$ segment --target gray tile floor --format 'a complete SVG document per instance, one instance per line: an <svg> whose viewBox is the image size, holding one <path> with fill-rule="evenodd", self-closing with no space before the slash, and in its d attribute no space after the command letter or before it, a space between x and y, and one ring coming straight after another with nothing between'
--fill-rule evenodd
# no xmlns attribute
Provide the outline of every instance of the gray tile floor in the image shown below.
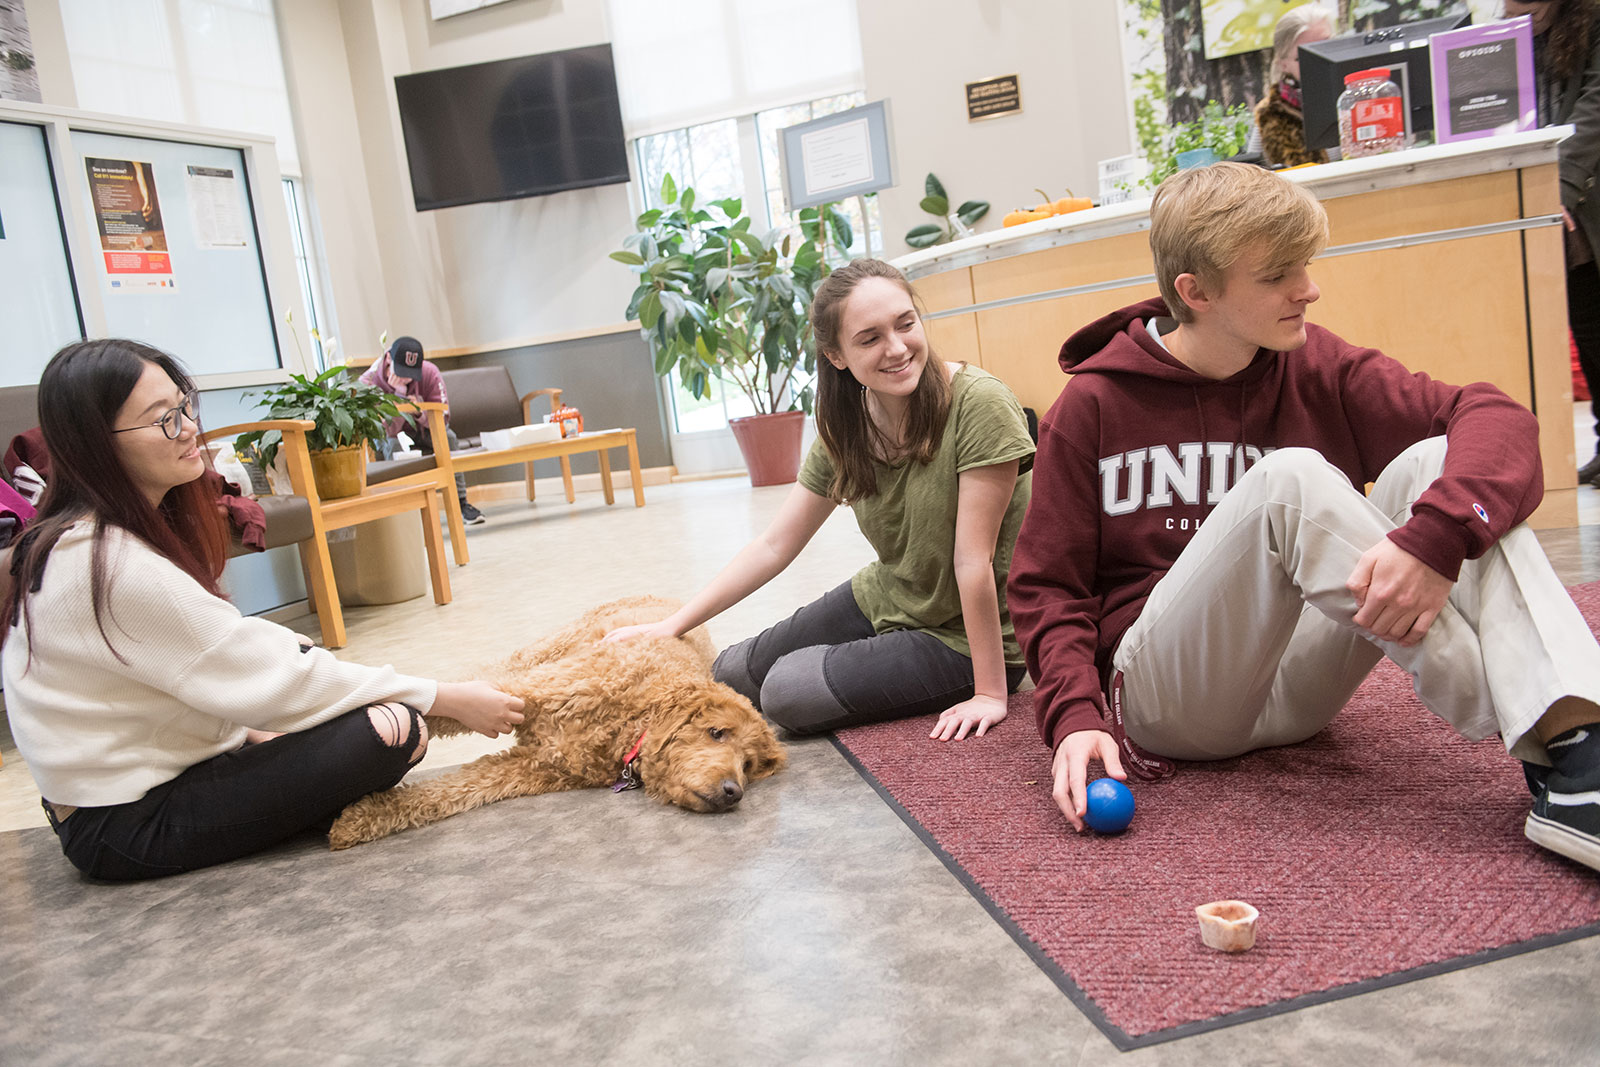
<svg viewBox="0 0 1600 1067"><path fill-rule="evenodd" d="M754 787L736 813L703 817L659 806L636 793L583 792L517 800L336 855L310 837L254 859L153 884L87 885L67 865L37 813L37 794L7 736L0 737L0 1064L519 1064L523 1063L1090 1064L1594 1063L1600 1051L1600 940L1592 939L1120 1055L825 741L793 742L791 769ZM651 488L647 508L606 507L599 497L486 506L490 524L471 530L473 563L452 573L456 602L440 608L427 599L350 611L347 658L458 678L596 601L642 591L686 596L773 514L785 491L722 481ZM847 515L836 515L790 571L712 625L720 643L742 638L845 577L869 555ZM1540 537L1567 582L1600 579L1600 493L1584 489L1585 526ZM421 774L498 747L480 738L436 743Z"/></svg>

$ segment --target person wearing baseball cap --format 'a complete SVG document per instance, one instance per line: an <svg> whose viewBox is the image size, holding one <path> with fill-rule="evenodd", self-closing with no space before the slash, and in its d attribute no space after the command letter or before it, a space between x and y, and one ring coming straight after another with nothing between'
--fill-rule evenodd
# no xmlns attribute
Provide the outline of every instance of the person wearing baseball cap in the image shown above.
<svg viewBox="0 0 1600 1067"><path fill-rule="evenodd" d="M384 354L359 379L383 391L412 401L441 403L446 405L445 419L448 446L453 449L458 447L457 437L449 425L448 399L442 376L436 366L425 359L423 346L414 337L402 336L395 339ZM382 458L389 459L400 446L399 433L409 428L408 419L396 416L386 423L387 441L375 445ZM463 521L467 526L486 522L481 512L467 501L464 474L456 473L456 487ZM424 425L414 431L420 434L419 448L430 455L435 449Z"/></svg>

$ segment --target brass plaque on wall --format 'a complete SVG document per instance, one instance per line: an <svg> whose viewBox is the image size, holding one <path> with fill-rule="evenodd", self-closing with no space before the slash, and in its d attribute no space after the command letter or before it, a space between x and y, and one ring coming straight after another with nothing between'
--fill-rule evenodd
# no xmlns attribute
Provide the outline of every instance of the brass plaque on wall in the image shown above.
<svg viewBox="0 0 1600 1067"><path fill-rule="evenodd" d="M966 96L969 121L973 121L1021 112L1019 77L1014 74L990 78L966 84Z"/></svg>

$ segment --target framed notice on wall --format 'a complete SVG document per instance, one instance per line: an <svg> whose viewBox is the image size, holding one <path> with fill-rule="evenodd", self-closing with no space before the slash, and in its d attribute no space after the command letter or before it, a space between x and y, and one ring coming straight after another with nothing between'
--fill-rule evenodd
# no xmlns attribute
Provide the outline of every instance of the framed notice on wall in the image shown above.
<svg viewBox="0 0 1600 1067"><path fill-rule="evenodd" d="M788 210L795 210L887 188L895 183L887 102L881 100L782 129L779 138L780 159Z"/></svg>
<svg viewBox="0 0 1600 1067"><path fill-rule="evenodd" d="M1532 18L1524 17L1433 34L1429 39L1436 140L1440 144L1534 129L1537 125L1537 106L1534 80Z"/></svg>

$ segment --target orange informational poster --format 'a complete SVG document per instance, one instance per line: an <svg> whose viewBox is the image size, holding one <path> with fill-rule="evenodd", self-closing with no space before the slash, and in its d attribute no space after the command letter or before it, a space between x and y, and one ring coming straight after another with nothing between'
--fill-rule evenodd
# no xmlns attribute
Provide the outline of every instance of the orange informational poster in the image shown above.
<svg viewBox="0 0 1600 1067"><path fill-rule="evenodd" d="M110 287L113 292L176 291L152 165L146 162L84 157Z"/></svg>

